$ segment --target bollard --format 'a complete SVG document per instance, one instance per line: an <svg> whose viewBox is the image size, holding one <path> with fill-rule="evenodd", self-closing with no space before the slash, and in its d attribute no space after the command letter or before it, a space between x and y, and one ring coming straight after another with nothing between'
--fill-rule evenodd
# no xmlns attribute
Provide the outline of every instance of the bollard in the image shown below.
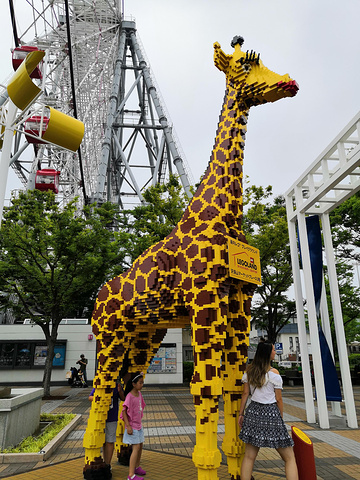
<svg viewBox="0 0 360 480"><path fill-rule="evenodd" d="M291 429L292 433L292 437L294 441L294 452L298 470L299 480L317 480L317 476L316 471L314 453L313 448L313 444L309 437L303 432L299 429L292 426Z"/></svg>

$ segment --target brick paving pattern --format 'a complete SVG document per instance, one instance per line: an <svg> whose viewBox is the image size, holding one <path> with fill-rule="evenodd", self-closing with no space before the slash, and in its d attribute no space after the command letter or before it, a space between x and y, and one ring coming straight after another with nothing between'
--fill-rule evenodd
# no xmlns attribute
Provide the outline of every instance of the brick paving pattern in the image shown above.
<svg viewBox="0 0 360 480"><path fill-rule="evenodd" d="M195 415L192 398L187 387L181 386L144 386L143 393L147 405L144 415L145 440L143 458L143 465L148 473L145 478L149 480L160 480L166 471L172 480L197 480L197 475L191 457L195 441ZM346 428L332 428L328 430L322 430L316 425L311 425L306 422L305 407L302 387L285 387L283 392L284 402L284 418L287 426L293 425L304 431L313 440L318 480L360 480L360 431ZM52 388L52 395L65 396L64 400L43 401L42 411L54 413L74 413L83 415L81 421L62 443L48 461L24 464L0 464L0 478L18 480L44 479L49 480L81 480L84 454L82 442L90 406L88 399L89 389L73 389L65 387ZM285 479L283 463L275 450L265 448L260 450L254 471L254 480L266 480ZM128 468L118 464L114 454L113 469L113 478L117 480L127 479ZM220 401L220 415L218 433L218 443L220 450L224 434L223 415L223 405ZM354 391L359 424L360 422L360 387L355 386ZM220 479L228 479L225 456L218 472Z"/></svg>

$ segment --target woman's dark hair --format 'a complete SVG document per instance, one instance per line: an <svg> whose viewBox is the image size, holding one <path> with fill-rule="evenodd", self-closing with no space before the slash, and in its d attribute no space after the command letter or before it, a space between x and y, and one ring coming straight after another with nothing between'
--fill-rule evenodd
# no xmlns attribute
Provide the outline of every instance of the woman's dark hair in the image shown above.
<svg viewBox="0 0 360 480"><path fill-rule="evenodd" d="M130 366L129 355L129 351L127 351L123 359L122 367L121 368L118 377L119 380L124 379L124 378L128 372L129 366Z"/></svg>
<svg viewBox="0 0 360 480"><path fill-rule="evenodd" d="M142 377L143 379L143 373L141 372L134 372L136 373L131 373L131 377L128 381L126 385L125 392L124 391L125 397L126 397L129 392L133 389L133 385L134 383L136 384Z"/></svg>
<svg viewBox="0 0 360 480"><path fill-rule="evenodd" d="M273 350L273 344L265 341L258 344L256 352L254 358L252 362L248 367L247 371L248 383L255 387L260 388L264 385L265 381L265 376L268 371L270 367L271 358L271 354Z"/></svg>

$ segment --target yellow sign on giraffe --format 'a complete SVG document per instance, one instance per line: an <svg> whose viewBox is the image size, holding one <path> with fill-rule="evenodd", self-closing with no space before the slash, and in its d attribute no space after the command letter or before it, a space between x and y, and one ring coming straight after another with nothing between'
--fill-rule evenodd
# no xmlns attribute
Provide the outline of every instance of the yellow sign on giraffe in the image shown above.
<svg viewBox="0 0 360 480"><path fill-rule="evenodd" d="M260 254L258 249L247 244L228 237L229 267L229 271L231 277L246 281L250 283L254 283L258 285L262 285L261 277L260 258Z"/></svg>

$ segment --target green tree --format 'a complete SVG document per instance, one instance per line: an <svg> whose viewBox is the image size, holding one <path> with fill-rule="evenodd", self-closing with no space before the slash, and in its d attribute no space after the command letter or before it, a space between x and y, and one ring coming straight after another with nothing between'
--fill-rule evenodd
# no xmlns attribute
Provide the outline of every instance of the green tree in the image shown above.
<svg viewBox="0 0 360 480"><path fill-rule="evenodd" d="M355 262L360 263L360 192L357 192L334 210L330 215L330 219L333 241L334 246L337 258L345 260L349 262L349 265Z"/></svg>
<svg viewBox="0 0 360 480"><path fill-rule="evenodd" d="M262 285L257 287L252 304L252 317L256 327L266 331L269 340L274 343L280 330L285 326L296 313L295 302L288 299L288 291L292 283L292 272L285 202L283 196L275 197L271 203L272 191L272 186L262 187L251 186L246 189L244 200L246 211L244 215L244 230L248 243L260 250Z"/></svg>
<svg viewBox="0 0 360 480"><path fill-rule="evenodd" d="M278 333L296 312L294 301L288 298L288 290L293 283L284 197L279 196L272 199L272 186L262 187L251 186L246 189L244 199L246 210L244 217L244 229L248 242L260 250L262 279L263 285L257 288L252 305L253 320L256 326L266 331L270 340L274 342ZM354 263L360 262L360 195L358 192L332 212L330 217L335 251L338 280L346 338L350 342L360 335L359 319L360 315L360 289L354 285ZM330 319L333 325L330 294L327 287ZM325 280L327 284L326 271L325 267Z"/></svg>
<svg viewBox="0 0 360 480"><path fill-rule="evenodd" d="M345 330L345 335L348 342L352 342L360 337L360 288L355 286L354 277L354 266L360 264L360 192L357 192L334 210L330 215L330 219L334 249L336 258L336 266L341 303ZM331 322L333 323L333 319L332 308L330 298L328 298L329 309Z"/></svg>
<svg viewBox="0 0 360 480"><path fill-rule="evenodd" d="M119 228L121 239L121 243L125 261L124 268L128 268L138 256L142 254L146 249L166 237L173 229L181 218L189 201L182 188L177 177L172 174L165 184L157 184L148 188L143 194L146 204L138 206L131 210L125 210L120 214L119 223Z"/></svg>
<svg viewBox="0 0 360 480"><path fill-rule="evenodd" d="M347 344L360 339L360 289L354 285L353 270L347 263L339 259L336 264L337 276L343 320L345 335ZM327 299L329 312L330 322L333 332L333 339L336 340L335 332L329 284L327 277L325 275L325 282L327 294Z"/></svg>
<svg viewBox="0 0 360 480"><path fill-rule="evenodd" d="M98 289L109 276L119 272L118 266L123 262L119 252L117 235L107 228L114 220L117 208L107 202L100 207L86 207L80 215L77 211L75 200L61 209L53 193L34 190L19 194L18 198L12 200L12 205L5 210L0 232L0 287L2 308L11 308L18 319L29 318L42 328L48 348L43 380L45 395L50 395L50 383L54 350L59 324L63 318L83 315L90 316Z"/></svg>

